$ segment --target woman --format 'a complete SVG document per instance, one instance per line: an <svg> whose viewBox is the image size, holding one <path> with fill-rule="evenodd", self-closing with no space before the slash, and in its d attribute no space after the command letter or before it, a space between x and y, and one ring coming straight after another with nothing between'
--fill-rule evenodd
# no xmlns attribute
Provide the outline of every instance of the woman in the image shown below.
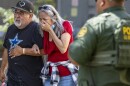
<svg viewBox="0 0 130 86"><path fill-rule="evenodd" d="M39 7L38 11L39 13L39 17L41 29L43 30L44 38L43 42L44 44L44 53L48 55L48 59L46 67L42 69L42 79L47 78L45 81L45 86L50 86L50 84L56 86L76 86L77 84L77 69L68 59L68 48L70 44L71 44L73 40L73 36L72 31L73 29L71 23L69 21L62 19L56 10L52 5L44 5L40 7Z"/></svg>

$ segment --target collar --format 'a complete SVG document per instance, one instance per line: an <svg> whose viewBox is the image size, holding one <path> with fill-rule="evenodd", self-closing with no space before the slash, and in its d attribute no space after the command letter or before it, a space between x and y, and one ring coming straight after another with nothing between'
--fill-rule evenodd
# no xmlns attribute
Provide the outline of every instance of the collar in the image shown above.
<svg viewBox="0 0 130 86"><path fill-rule="evenodd" d="M124 11L126 9L122 6L113 6L115 7L111 7L104 10L103 13L105 12L109 12L121 10Z"/></svg>

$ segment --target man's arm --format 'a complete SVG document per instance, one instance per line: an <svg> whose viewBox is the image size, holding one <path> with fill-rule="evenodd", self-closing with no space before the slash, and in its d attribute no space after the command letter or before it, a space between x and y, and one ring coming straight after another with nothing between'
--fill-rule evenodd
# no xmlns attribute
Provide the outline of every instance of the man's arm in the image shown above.
<svg viewBox="0 0 130 86"><path fill-rule="evenodd" d="M94 44L98 42L97 41L95 31L91 25L87 24L85 24L80 30L77 36L77 38L69 47L69 56L71 57L70 59L74 64L75 62L78 63L80 65L86 65L89 61L90 63L91 59L93 59L92 55L96 47L96 44Z"/></svg>
<svg viewBox="0 0 130 86"><path fill-rule="evenodd" d="M12 58L17 56L24 55L38 56L40 56L44 55L44 50L42 48L41 51L35 43L32 48L23 48L19 46L17 46L13 49L10 51L9 55L13 57Z"/></svg>
<svg viewBox="0 0 130 86"><path fill-rule="evenodd" d="M5 69L7 68L8 64L8 51L5 47L2 55L2 61L0 73L0 80L3 82L5 79Z"/></svg>
<svg viewBox="0 0 130 86"><path fill-rule="evenodd" d="M68 56L70 61L75 65L78 66L80 65L75 61L69 56Z"/></svg>
<svg viewBox="0 0 130 86"><path fill-rule="evenodd" d="M25 55L37 56L41 56L44 55L43 49L38 50L38 51L31 48L23 48L22 49L22 54ZM23 50L24 49L24 52Z"/></svg>

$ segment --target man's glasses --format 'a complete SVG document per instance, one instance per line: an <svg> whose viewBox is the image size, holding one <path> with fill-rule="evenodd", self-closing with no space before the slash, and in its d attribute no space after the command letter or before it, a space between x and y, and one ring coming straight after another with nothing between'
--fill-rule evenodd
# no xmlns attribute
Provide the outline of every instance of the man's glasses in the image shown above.
<svg viewBox="0 0 130 86"><path fill-rule="evenodd" d="M12 10L14 14L23 15L27 13L28 12L20 10L14 9Z"/></svg>

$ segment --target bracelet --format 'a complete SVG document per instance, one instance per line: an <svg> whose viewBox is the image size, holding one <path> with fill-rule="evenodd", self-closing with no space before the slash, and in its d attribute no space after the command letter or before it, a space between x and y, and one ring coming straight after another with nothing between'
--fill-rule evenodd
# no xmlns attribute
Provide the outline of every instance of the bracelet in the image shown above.
<svg viewBox="0 0 130 86"><path fill-rule="evenodd" d="M23 48L23 54L25 54L25 48Z"/></svg>

